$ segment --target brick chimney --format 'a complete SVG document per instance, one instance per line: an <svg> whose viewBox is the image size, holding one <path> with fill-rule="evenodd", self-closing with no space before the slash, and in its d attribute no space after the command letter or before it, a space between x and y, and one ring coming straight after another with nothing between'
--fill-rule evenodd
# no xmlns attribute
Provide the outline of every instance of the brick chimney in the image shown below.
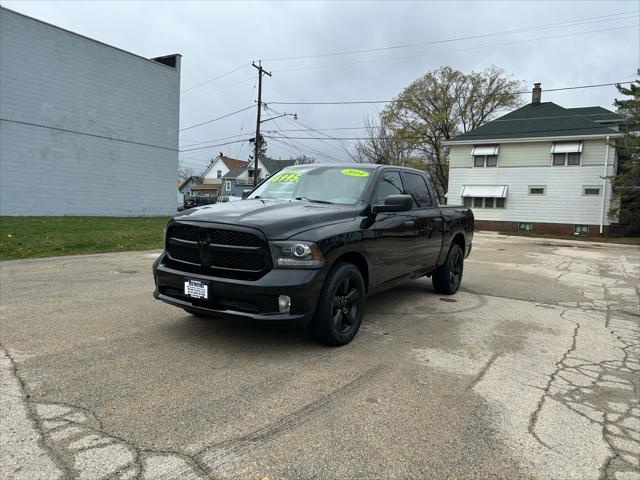
<svg viewBox="0 0 640 480"><path fill-rule="evenodd" d="M540 104L541 102L541 96L542 92L541 83L534 83L534 86L532 90L532 104Z"/></svg>

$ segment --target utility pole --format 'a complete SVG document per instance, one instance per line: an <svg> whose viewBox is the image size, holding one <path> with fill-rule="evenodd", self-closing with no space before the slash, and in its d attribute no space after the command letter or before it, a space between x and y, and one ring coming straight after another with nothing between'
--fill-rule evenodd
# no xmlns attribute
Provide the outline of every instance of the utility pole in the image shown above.
<svg viewBox="0 0 640 480"><path fill-rule="evenodd" d="M271 73L264 70L260 60L257 66L253 61L251 65L258 70L258 101L257 108L256 131L254 146L254 179L253 183L254 187L257 186L258 178L258 162L260 149L262 138L260 133L261 115L262 100L261 96L262 90L262 76L265 74L271 77Z"/></svg>

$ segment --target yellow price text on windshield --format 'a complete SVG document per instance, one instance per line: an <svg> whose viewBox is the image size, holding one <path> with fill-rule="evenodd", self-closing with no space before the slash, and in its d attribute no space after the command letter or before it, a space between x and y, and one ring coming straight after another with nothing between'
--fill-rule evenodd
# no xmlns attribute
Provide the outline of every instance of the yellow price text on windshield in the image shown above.
<svg viewBox="0 0 640 480"><path fill-rule="evenodd" d="M342 169L341 172L342 173L346 175L353 176L361 177L365 177L370 176L368 172L356 169Z"/></svg>
<svg viewBox="0 0 640 480"><path fill-rule="evenodd" d="M281 173L267 180L271 183L280 183L295 182L299 180L301 173L299 172L292 171L288 172Z"/></svg>

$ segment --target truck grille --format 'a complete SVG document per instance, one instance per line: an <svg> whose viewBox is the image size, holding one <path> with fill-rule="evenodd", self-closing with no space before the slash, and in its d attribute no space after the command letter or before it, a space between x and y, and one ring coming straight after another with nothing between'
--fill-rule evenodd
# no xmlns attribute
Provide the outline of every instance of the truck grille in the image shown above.
<svg viewBox="0 0 640 480"><path fill-rule="evenodd" d="M271 260L267 242L256 231L255 235L247 229L239 230L198 225L175 222L169 225L167 230L166 249L170 261L176 269L197 273L241 279L255 279L265 274L271 267Z"/></svg>

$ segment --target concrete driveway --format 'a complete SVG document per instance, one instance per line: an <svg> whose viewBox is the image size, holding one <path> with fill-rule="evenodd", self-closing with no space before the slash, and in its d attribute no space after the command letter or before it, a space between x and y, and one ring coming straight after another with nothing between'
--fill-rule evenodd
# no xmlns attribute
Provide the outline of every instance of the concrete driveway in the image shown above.
<svg viewBox="0 0 640 480"><path fill-rule="evenodd" d="M466 267L462 290L452 298L434 294L429 280L422 279L369 299L363 328L352 344L337 350L314 344L300 328L200 319L152 299L151 262L158 253L140 252L5 262L1 264L1 363L2 378L0 478L104 478L329 479L340 478L499 479L640 479L640 310L638 300L640 249L632 247L478 234Z"/></svg>

